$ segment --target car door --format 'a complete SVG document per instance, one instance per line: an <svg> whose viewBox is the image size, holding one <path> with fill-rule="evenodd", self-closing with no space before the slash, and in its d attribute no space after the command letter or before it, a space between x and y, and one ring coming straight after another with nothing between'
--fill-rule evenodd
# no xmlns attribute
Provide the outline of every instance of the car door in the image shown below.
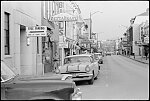
<svg viewBox="0 0 150 101"><path fill-rule="evenodd" d="M98 74L98 61L93 58L95 57L91 56L91 60L93 65L93 69L96 77Z"/></svg>

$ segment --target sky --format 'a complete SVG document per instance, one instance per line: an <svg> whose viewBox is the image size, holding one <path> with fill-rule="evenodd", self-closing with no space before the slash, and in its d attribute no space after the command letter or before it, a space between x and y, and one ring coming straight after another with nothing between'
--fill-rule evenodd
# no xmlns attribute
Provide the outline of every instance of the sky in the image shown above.
<svg viewBox="0 0 150 101"><path fill-rule="evenodd" d="M92 17L92 32L98 33L98 36L99 40L116 39L122 37L126 30L126 28L130 26L130 19L133 18L138 15L146 11L147 8L149 8L149 1L75 1L79 7L81 11L81 15L83 18L84 19L90 18L90 12L92 13L96 12L98 13L93 14ZM100 11L98 12L96 11Z"/></svg>

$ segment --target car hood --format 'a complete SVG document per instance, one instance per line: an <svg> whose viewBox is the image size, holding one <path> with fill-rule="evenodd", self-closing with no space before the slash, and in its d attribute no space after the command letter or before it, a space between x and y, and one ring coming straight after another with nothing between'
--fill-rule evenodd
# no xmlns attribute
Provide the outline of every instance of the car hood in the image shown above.
<svg viewBox="0 0 150 101"><path fill-rule="evenodd" d="M37 80L61 80L65 77L70 75L65 75L64 73L64 75L52 73L47 73L43 75L32 76L28 75L20 75L18 76L18 80L24 81Z"/></svg>
<svg viewBox="0 0 150 101"><path fill-rule="evenodd" d="M66 64L62 66L59 68L61 73L70 72L78 72L76 71L81 72L85 72L85 68L88 64L89 65L91 64L88 62L81 62L77 63L72 63Z"/></svg>
<svg viewBox="0 0 150 101"><path fill-rule="evenodd" d="M75 83L70 80L61 80L61 77L63 77L63 75L51 74L47 74L43 76L16 76L14 80L2 83L2 86L3 84L6 89L7 87L7 96L5 96L9 99L32 99L30 98L46 95L56 95L62 99L69 99L70 94L74 92L74 88L76 88L76 87ZM69 95L64 95L65 93L65 92Z"/></svg>

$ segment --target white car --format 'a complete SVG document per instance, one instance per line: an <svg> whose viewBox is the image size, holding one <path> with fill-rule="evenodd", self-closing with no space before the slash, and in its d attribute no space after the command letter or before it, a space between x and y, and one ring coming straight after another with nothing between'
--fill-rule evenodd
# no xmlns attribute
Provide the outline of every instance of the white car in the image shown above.
<svg viewBox="0 0 150 101"><path fill-rule="evenodd" d="M56 69L56 73L67 74L71 74L73 79L73 81L80 81L84 80L88 81L89 84L93 84L95 78L96 80L99 73L99 68L98 61L95 61L95 60L92 54L79 54L81 55L76 55L68 56L64 58L64 64L63 66L59 66L57 70Z"/></svg>

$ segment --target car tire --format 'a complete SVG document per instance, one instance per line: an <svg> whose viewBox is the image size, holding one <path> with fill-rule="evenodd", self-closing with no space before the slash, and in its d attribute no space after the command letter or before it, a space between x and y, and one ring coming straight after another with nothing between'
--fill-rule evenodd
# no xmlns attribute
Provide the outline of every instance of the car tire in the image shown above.
<svg viewBox="0 0 150 101"><path fill-rule="evenodd" d="M93 76L88 82L88 84L92 85L94 82L94 74L93 72Z"/></svg>

